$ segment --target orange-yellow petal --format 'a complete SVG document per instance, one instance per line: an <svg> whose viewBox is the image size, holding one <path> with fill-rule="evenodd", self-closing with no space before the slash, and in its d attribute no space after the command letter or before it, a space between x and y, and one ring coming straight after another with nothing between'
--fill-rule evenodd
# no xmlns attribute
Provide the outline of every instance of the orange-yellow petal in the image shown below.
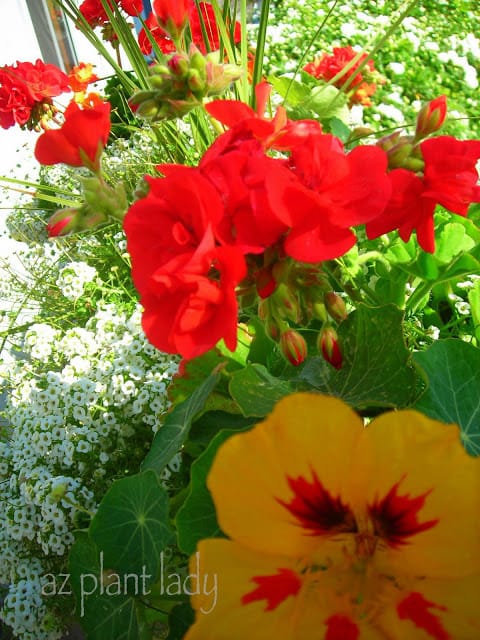
<svg viewBox="0 0 480 640"><path fill-rule="evenodd" d="M311 554L333 536L338 537L352 528L351 504L357 503L365 491L360 478L351 475L357 456L357 447L364 429L361 419L344 403L335 398L309 393L297 393L281 400L267 418L248 432L235 435L225 442L218 452L207 481L216 507L220 527L233 539L255 550L299 557Z"/></svg>
<svg viewBox="0 0 480 640"><path fill-rule="evenodd" d="M394 628L399 630L399 639L406 638L410 640L478 640L480 636L480 609L478 605L478 595L480 591L480 575L474 575L467 578L454 580L419 580L409 592L399 593L396 601L380 615L377 621L377 629L386 634L382 637L388 637L387 632Z"/></svg>
<svg viewBox="0 0 480 640"><path fill-rule="evenodd" d="M391 575L409 574L419 576L453 578L480 572L480 459L470 457L461 445L458 426L445 425L414 411L399 411L386 413L375 420L363 431L357 459L351 473L369 479L364 499L371 511L380 513L378 527L380 533L383 529L385 534L375 553L375 563L378 570Z"/></svg>
<svg viewBox="0 0 480 640"><path fill-rule="evenodd" d="M223 539L207 539L199 543L197 554L191 558L190 573L198 572L199 579L193 583L191 590L201 592L191 598L191 602L196 614L194 623L185 636L185 640L296 640L311 640L315 638L329 640L355 640L364 638L370 640L381 640L382 636L360 619L355 619L350 594L345 588L349 583L351 576L314 567L307 567L289 557L260 553L246 548L234 542ZM214 575L217 581L217 590L213 596ZM204 584L210 587L203 589Z"/></svg>

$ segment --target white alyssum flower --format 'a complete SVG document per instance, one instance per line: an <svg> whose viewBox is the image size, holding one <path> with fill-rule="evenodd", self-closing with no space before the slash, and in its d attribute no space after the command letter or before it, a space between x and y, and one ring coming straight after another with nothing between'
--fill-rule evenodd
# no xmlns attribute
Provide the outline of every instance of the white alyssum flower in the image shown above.
<svg viewBox="0 0 480 640"><path fill-rule="evenodd" d="M0 583L10 585L0 612L0 618L11 628L19 640L57 640L61 634L61 622L50 613L49 602L41 597L40 578L67 556L74 539L73 532L78 514L85 511L93 514L106 490L118 471L139 463L146 444L160 426L167 404L166 389L178 366L176 357L159 352L148 343L141 328L141 313L139 308L128 314L113 304L100 304L86 325L62 331L45 323L37 323L28 330L21 345L24 355L22 361L11 357L1 371L10 390L7 403L8 439L0 440L0 502L7 508L0 510ZM27 580L22 562L41 562L41 570ZM170 475L176 468L173 462ZM134 449L139 460L134 460Z"/></svg>
<svg viewBox="0 0 480 640"><path fill-rule="evenodd" d="M93 282L97 276L97 272L95 268L84 262L75 262L66 264L60 271L56 283L63 295L70 300L76 300L82 296L86 284Z"/></svg>

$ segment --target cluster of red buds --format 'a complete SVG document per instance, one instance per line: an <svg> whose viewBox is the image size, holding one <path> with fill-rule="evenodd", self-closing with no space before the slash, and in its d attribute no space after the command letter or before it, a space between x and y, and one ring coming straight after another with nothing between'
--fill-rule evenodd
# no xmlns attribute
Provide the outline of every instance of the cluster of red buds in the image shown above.
<svg viewBox="0 0 480 640"><path fill-rule="evenodd" d="M314 321L322 323L317 338L317 347L323 358L338 370L342 365L342 357L337 333L334 325L343 321L347 316L346 305L342 298L332 290L321 264L307 264L285 257L260 268L249 278L240 298L242 304L247 306L251 299L253 285L259 297L258 314L264 324L267 335L279 344L280 350L289 362L296 366L302 363L308 355L308 346L300 328L307 327Z"/></svg>

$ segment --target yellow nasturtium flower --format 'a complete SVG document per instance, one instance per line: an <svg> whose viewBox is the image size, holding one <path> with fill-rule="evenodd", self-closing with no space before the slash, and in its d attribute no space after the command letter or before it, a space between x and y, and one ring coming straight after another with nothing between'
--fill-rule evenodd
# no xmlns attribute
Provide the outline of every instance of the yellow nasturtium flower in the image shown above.
<svg viewBox="0 0 480 640"><path fill-rule="evenodd" d="M296 393L280 401L269 416L250 431L232 436L220 447L207 480L216 508L220 527L231 538L202 540L191 563L203 577L218 577L218 593L212 603L212 593L197 588L191 602L196 612L195 622L185 636L186 640L480 640L480 460L468 456L460 443L458 426L442 424L411 410L384 413L364 428L362 420L341 400L316 394Z"/></svg>

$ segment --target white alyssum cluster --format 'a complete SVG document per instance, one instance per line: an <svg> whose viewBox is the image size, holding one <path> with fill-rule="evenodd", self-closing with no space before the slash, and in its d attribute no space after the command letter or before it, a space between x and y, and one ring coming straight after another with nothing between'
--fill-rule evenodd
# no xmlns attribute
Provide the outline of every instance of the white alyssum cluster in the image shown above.
<svg viewBox="0 0 480 640"><path fill-rule="evenodd" d="M177 369L177 359L158 351L147 342L141 328L139 308L128 314L113 304L100 304L96 312L84 326L61 330L46 323L35 323L25 334L22 346L22 359L6 359L1 374L9 389L6 417L5 437L0 440L0 503L6 506L0 512L0 584L10 585L0 612L0 619L10 626L19 640L55 640L61 636L61 623L52 614L49 601L41 593L42 578L65 560L74 539L72 532L85 512L93 514L109 484L122 469L136 471L167 406L166 388ZM176 459L170 472L179 465Z"/></svg>
<svg viewBox="0 0 480 640"><path fill-rule="evenodd" d="M96 269L84 262L71 262L62 267L57 278L56 283L64 297L74 301L81 297L84 291L85 285L96 280L97 273Z"/></svg>

